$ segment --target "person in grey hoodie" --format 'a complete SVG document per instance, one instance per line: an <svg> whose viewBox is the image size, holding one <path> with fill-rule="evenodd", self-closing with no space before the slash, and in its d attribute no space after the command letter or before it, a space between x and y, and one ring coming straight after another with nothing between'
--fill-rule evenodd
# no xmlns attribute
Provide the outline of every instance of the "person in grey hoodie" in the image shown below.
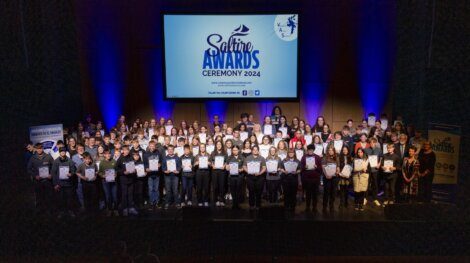
<svg viewBox="0 0 470 263"><path fill-rule="evenodd" d="M45 212L47 213L51 212L52 208L52 195L53 193L52 184L51 167L52 169L53 158L48 154L44 152L43 147L41 143L37 143L35 146L36 153L31 157L28 163L27 169L28 173L31 177L34 183L34 186L36 198L36 208L39 213Z"/></svg>
<svg viewBox="0 0 470 263"><path fill-rule="evenodd" d="M65 147L61 147L59 150L59 157L53 162L52 167L52 180L55 192L59 192L59 218L63 217L65 213L69 213L70 217L76 217L72 210L72 201L74 196L73 191L74 187L72 179L76 171L74 162L66 155L67 152Z"/></svg>

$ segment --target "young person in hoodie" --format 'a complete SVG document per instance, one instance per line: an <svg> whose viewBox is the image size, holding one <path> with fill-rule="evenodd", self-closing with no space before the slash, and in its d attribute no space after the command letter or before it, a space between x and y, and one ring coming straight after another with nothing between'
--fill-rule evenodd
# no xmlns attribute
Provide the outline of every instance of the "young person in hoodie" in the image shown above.
<svg viewBox="0 0 470 263"><path fill-rule="evenodd" d="M280 170L282 174L282 182L283 184L285 209L292 212L295 210L296 202L296 196L297 190L301 185L300 175L301 171L301 166L300 162L296 158L294 149L289 149L287 157L282 161L281 168ZM289 166L295 167L295 171L292 171L287 168Z"/></svg>
<svg viewBox="0 0 470 263"><path fill-rule="evenodd" d="M105 148L104 155L105 159L100 162L98 174L102 181L103 190L105 195L106 211L106 215L109 216L113 215L118 217L117 204L117 194L116 171L116 160L113 159L109 148Z"/></svg>
<svg viewBox="0 0 470 263"><path fill-rule="evenodd" d="M131 155L134 161L134 163L136 167L140 166L143 167L143 173L139 174L136 169L136 175L134 189L134 201L136 209L141 210L143 209L144 203L144 189L147 189L147 174L145 171L145 167L141 154L143 157L143 153L138 151L132 151Z"/></svg>
<svg viewBox="0 0 470 263"><path fill-rule="evenodd" d="M197 154L195 158L196 174L196 181L198 205L200 207L204 206L207 207L209 206L208 199L209 201L209 192L210 172L209 168L210 164L210 155L206 151L206 144L199 144L199 151L198 156Z"/></svg>
<svg viewBox="0 0 470 263"><path fill-rule="evenodd" d="M188 206L192 206L192 199L195 171L194 173L195 161L195 157L191 154L190 144L185 144L184 147L184 152L181 157L182 171L182 178L181 176L182 184L181 205L183 206L187 205Z"/></svg>
<svg viewBox="0 0 470 263"><path fill-rule="evenodd" d="M84 202L85 212L89 214L95 214L98 210L98 205L97 182L97 172L98 172L96 164L93 161L91 154L86 151L83 155L83 163L78 167L77 172L77 176L81 179L82 183L83 191Z"/></svg>
<svg viewBox="0 0 470 263"><path fill-rule="evenodd" d="M167 148L168 153L165 157L163 161L162 168L165 178L165 182L166 196L165 205L164 209L167 210L172 202L176 205L177 208L181 208L178 190L179 177L181 170L181 160L174 152L174 146L170 144ZM173 167L169 166L173 162L175 163Z"/></svg>
<svg viewBox="0 0 470 263"><path fill-rule="evenodd" d="M213 201L217 200L215 205L218 207L221 206L225 206L224 193L225 195L225 176L226 178L225 164L227 160L227 155L224 149L223 143L221 141L217 141L215 145L215 149L212 153L210 159L212 166L212 177Z"/></svg>
<svg viewBox="0 0 470 263"><path fill-rule="evenodd" d="M66 154L67 152L65 147L61 147L59 150L59 157L53 162L52 169L52 173L54 189L59 193L59 219L67 213L72 217L76 217L72 209L72 203L74 195L73 192L74 188L72 178L75 173L75 166L73 162Z"/></svg>
<svg viewBox="0 0 470 263"><path fill-rule="evenodd" d="M160 186L159 170L160 172L161 162L162 158L159 151L157 150L155 141L151 140L149 143L147 151L144 154L144 162L146 171L148 176L149 205L151 209L158 208L160 199L159 184Z"/></svg>
<svg viewBox="0 0 470 263"><path fill-rule="evenodd" d="M138 213L134 206L134 201L133 196L135 181L136 173L134 159L130 153L129 146L123 144L122 149L122 154L118 160L116 164L116 170L120 181L121 191L121 201L122 215L124 216L133 215L137 215ZM134 169L131 168L134 167Z"/></svg>
<svg viewBox="0 0 470 263"><path fill-rule="evenodd" d="M75 169L77 170L79 166L83 163L83 155L85 151L84 145L80 143L78 143L76 147L77 152L76 154L72 156L72 161L73 161L75 165ZM82 211L84 210L84 206L83 189L81 179L77 177L76 193L80 206L80 210Z"/></svg>
<svg viewBox="0 0 470 263"><path fill-rule="evenodd" d="M244 176L243 171L243 165L244 157L241 155L239 146L235 145L232 149L232 153L230 157L228 157L226 165L226 169L229 174L229 183L232 195L233 200L232 201L232 209L239 209L239 204L241 199L243 180ZM230 169L233 165L236 169Z"/></svg>
<svg viewBox="0 0 470 263"><path fill-rule="evenodd" d="M266 159L267 168L272 167L276 169L271 170L267 169L266 182L267 180L268 201L271 203L276 203L278 200L278 193L280 189L281 181L281 176L280 171L282 167L282 161L280 157L278 157L276 148L273 145L269 150L269 154Z"/></svg>
<svg viewBox="0 0 470 263"><path fill-rule="evenodd" d="M307 146L307 150L306 154L302 158L301 163L301 167L302 171L301 174L302 182L302 186L305 192L306 198L306 204L305 211L308 212L313 211L315 214L317 211L317 204L319 188L322 171L322 160L320 156L314 154L315 146L311 144Z"/></svg>
<svg viewBox="0 0 470 263"><path fill-rule="evenodd" d="M36 198L36 207L39 213L43 212L50 213L52 206L52 193L53 193L51 169L52 167L53 161L52 157L48 154L44 152L43 147L41 143L35 144L35 149L36 153L31 157L28 163L27 169L29 174L34 182L34 186Z"/></svg>

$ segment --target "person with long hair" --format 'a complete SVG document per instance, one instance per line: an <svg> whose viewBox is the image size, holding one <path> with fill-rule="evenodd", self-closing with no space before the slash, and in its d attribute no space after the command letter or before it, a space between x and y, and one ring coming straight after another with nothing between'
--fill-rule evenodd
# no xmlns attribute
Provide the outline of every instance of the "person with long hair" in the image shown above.
<svg viewBox="0 0 470 263"><path fill-rule="evenodd" d="M339 192L340 201L339 208L348 208L348 189L351 182L351 178L353 163L352 158L350 152L350 148L343 144L339 158L339 170L340 170L338 183L339 187Z"/></svg>
<svg viewBox="0 0 470 263"><path fill-rule="evenodd" d="M417 196L418 188L419 167L419 163L417 153L416 155L417 150L415 146L410 146L409 149L408 157L405 157L402 167L403 185L404 202L410 202Z"/></svg>
<svg viewBox="0 0 470 263"><path fill-rule="evenodd" d="M225 192L225 187L226 175L225 164L227 160L227 155L223 145L222 141L217 141L215 145L215 149L212 153L210 159L212 170L212 186L213 196L212 201L216 202L215 204L218 208L219 206L224 207L225 205L225 200L224 196Z"/></svg>
<svg viewBox="0 0 470 263"><path fill-rule="evenodd" d="M329 207L330 212L334 211L334 205L337 187L339 170L339 161L334 147L330 146L326 149L326 154L323 158L323 162L322 164L324 169L323 178L323 184L324 188L323 197L323 211L326 212Z"/></svg>
<svg viewBox="0 0 470 263"><path fill-rule="evenodd" d="M281 178L280 174L281 164L282 160L278 157L276 148L273 146L269 148L269 153L266 159L267 172L266 179L267 182L268 200L270 203L274 203L278 201L278 194L280 187Z"/></svg>
<svg viewBox="0 0 470 263"><path fill-rule="evenodd" d="M196 176L196 184L197 194L198 206L201 207L203 206L208 207L209 205L208 201L209 199L209 192L210 172L209 168L210 164L210 155L206 151L206 144L199 144L199 153L195 156Z"/></svg>
<svg viewBox="0 0 470 263"><path fill-rule="evenodd" d="M281 169L280 170L282 174L282 185L283 183L285 209L288 211L293 212L295 211L296 201L296 195L297 191L301 186L301 181L300 177L301 169L300 161L296 158L294 149L289 149L287 157L282 161Z"/></svg>
<svg viewBox="0 0 470 263"><path fill-rule="evenodd" d="M243 164L244 158L241 154L239 146L235 145L232 149L232 154L228 158L226 164L226 169L229 174L229 181L230 189L232 196L232 209L239 209L239 204L241 200L244 175L243 170Z"/></svg>
<svg viewBox="0 0 470 263"><path fill-rule="evenodd" d="M246 178L249 191L249 202L250 210L258 210L261 206L261 200L262 194L265 178L266 166L266 162L264 158L259 154L259 147L255 145L252 148L252 153L244 159L243 167L247 175Z"/></svg>
<svg viewBox="0 0 470 263"><path fill-rule="evenodd" d="M353 183L355 198L355 210L364 211L363 204L364 204L365 192L367 191L369 174L370 172L370 167L367 155L362 148L359 148L356 153L354 160L353 179Z"/></svg>

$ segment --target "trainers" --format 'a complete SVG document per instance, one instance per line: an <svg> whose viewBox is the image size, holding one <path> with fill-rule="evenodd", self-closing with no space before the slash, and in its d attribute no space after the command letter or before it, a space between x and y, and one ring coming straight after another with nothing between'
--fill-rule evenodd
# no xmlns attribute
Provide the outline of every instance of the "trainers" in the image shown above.
<svg viewBox="0 0 470 263"><path fill-rule="evenodd" d="M203 203L198 203L198 207L202 207L203 205Z"/></svg>
<svg viewBox="0 0 470 263"><path fill-rule="evenodd" d="M165 210L168 210L169 208L169 204L165 204L164 207Z"/></svg>
<svg viewBox="0 0 470 263"><path fill-rule="evenodd" d="M134 208L130 208L129 210L129 214L134 215L138 215L138 211Z"/></svg>
<svg viewBox="0 0 470 263"><path fill-rule="evenodd" d="M393 202L395 201L389 201L388 205L389 203L390 205L395 203Z"/></svg>
<svg viewBox="0 0 470 263"><path fill-rule="evenodd" d="M229 193L228 196L228 200L233 200L231 193Z"/></svg>
<svg viewBox="0 0 470 263"><path fill-rule="evenodd" d="M192 202L190 201L188 201L187 204L187 206L192 206Z"/></svg>
<svg viewBox="0 0 470 263"><path fill-rule="evenodd" d="M128 209L123 209L122 214L122 216L127 217L128 215Z"/></svg>
<svg viewBox="0 0 470 263"><path fill-rule="evenodd" d="M181 209L183 207L181 206L185 204L184 203L182 204L177 204L176 207L177 209Z"/></svg>
<svg viewBox="0 0 470 263"><path fill-rule="evenodd" d="M204 202L204 207L209 207L209 203L208 202Z"/></svg>
<svg viewBox="0 0 470 263"><path fill-rule="evenodd" d="M68 211L68 213L71 218L75 218L75 213L72 211Z"/></svg>
<svg viewBox="0 0 470 263"><path fill-rule="evenodd" d="M185 207L186 204L183 202L179 205L181 207Z"/></svg>
<svg viewBox="0 0 470 263"><path fill-rule="evenodd" d="M216 203L217 208L218 207L220 206L220 202L218 200Z"/></svg>
<svg viewBox="0 0 470 263"><path fill-rule="evenodd" d="M368 202L367 199L364 199L363 205L365 206L367 203Z"/></svg>
<svg viewBox="0 0 470 263"><path fill-rule="evenodd" d="M225 207L225 203L224 202L220 202L219 205L221 207Z"/></svg>
<svg viewBox="0 0 470 263"><path fill-rule="evenodd" d="M379 207L381 206L380 202L378 200L374 200L374 204Z"/></svg>
<svg viewBox="0 0 470 263"><path fill-rule="evenodd" d="M360 211L364 211L363 205L359 205L359 209Z"/></svg>

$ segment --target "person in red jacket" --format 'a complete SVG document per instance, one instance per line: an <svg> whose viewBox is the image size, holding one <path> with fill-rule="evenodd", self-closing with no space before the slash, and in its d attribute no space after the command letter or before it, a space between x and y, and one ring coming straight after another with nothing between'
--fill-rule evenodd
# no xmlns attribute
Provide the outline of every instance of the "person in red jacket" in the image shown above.
<svg viewBox="0 0 470 263"><path fill-rule="evenodd" d="M294 137L289 141L289 147L290 149L295 148L295 145L297 141L301 141L303 146L304 144L305 146L305 142L306 143L301 130L300 129L296 129Z"/></svg>
<svg viewBox="0 0 470 263"><path fill-rule="evenodd" d="M305 212L311 212L317 213L317 203L320 181L321 176L322 172L322 158L314 153L315 146L312 144L307 146L307 153L302 157L301 162L301 173L302 185L306 195L306 205Z"/></svg>

